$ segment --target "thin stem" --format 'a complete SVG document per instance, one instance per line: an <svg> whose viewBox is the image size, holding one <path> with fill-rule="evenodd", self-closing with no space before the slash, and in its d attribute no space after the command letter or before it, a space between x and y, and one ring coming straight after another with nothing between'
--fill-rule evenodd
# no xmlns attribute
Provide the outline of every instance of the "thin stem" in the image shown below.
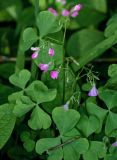
<svg viewBox="0 0 117 160"><path fill-rule="evenodd" d="M68 140L63 143L50 148L47 150L49 152L55 150L64 146L71 143L80 138L81 137L78 136L74 137Z"/></svg>
<svg viewBox="0 0 117 160"><path fill-rule="evenodd" d="M31 81L35 80L37 77L38 76L37 71L37 67L35 63L33 62L35 61L32 61L31 68ZM35 0L35 19L36 21L39 11L39 0Z"/></svg>
<svg viewBox="0 0 117 160"><path fill-rule="evenodd" d="M60 41L50 37L45 37L56 42L60 44L63 44L63 42L61 43Z"/></svg>
<svg viewBox="0 0 117 160"><path fill-rule="evenodd" d="M65 79L66 79L65 75L66 71L64 69L63 76L63 105L65 102ZM63 39L63 48L65 45L65 40L67 27L65 22L65 27ZM63 62L63 68L65 68L65 51L64 49ZM67 22L67 21L66 20L66 22Z"/></svg>
<svg viewBox="0 0 117 160"><path fill-rule="evenodd" d="M63 38L63 45L65 42L66 33L67 27L65 22L65 24L65 28ZM66 22L67 22L67 21L66 20Z"/></svg>
<svg viewBox="0 0 117 160"><path fill-rule="evenodd" d="M39 0L35 0L35 18L36 18L39 12Z"/></svg>
<svg viewBox="0 0 117 160"><path fill-rule="evenodd" d="M25 53L24 55L25 52L21 49L22 37L22 32L20 38L19 42L19 46L17 56L16 62L15 73L21 72L19 71L23 69L24 69L25 63Z"/></svg>
<svg viewBox="0 0 117 160"><path fill-rule="evenodd" d="M99 63L103 63L104 62L109 63L113 63L117 62L117 58L101 58L103 59L100 58L95 60L94 61L94 62ZM0 56L0 63L9 62L16 62L16 57L10 57L4 56ZM26 57L25 60L27 61L31 61L31 58L30 57ZM62 68L65 69L67 68ZM40 48L42 48L41 46Z"/></svg>
<svg viewBox="0 0 117 160"><path fill-rule="evenodd" d="M31 81L35 81L33 80L37 79L38 75L37 72L37 68L36 64L32 61L31 68Z"/></svg>

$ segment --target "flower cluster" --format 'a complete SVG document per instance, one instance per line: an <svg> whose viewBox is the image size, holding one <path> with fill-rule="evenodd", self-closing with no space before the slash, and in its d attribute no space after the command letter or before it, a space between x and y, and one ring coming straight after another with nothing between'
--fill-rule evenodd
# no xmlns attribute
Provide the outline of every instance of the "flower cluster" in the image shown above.
<svg viewBox="0 0 117 160"><path fill-rule="evenodd" d="M31 47L31 50L34 51L31 56L32 59L36 59L39 55L40 48L38 47ZM51 64L51 62L47 63L49 64L40 63L38 66L41 71L46 72L47 72L49 67ZM58 77L59 72L55 70L54 70L50 72L50 77L53 79L57 79ZM55 52L53 48L49 48L48 53L49 56L52 57L55 55Z"/></svg>
<svg viewBox="0 0 117 160"><path fill-rule="evenodd" d="M69 16L74 18L78 16L79 12L82 8L82 5L80 4L75 5L73 8L69 9L71 10L64 9L62 10L61 15L65 17L68 17ZM54 9L52 8L48 8L48 11L52 13L54 16L58 16L58 12Z"/></svg>
<svg viewBox="0 0 117 160"><path fill-rule="evenodd" d="M71 10L66 10L65 8L62 12L62 16L69 16L73 17L73 18L78 16L79 11L81 10L82 6L81 4L77 4L79 5L75 5Z"/></svg>

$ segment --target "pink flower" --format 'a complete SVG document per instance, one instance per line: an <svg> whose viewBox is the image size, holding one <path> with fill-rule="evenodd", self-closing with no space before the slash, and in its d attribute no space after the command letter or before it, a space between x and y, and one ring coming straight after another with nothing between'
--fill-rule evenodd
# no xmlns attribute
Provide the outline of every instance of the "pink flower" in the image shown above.
<svg viewBox="0 0 117 160"><path fill-rule="evenodd" d="M113 147L117 147L117 141L112 144Z"/></svg>
<svg viewBox="0 0 117 160"><path fill-rule="evenodd" d="M58 14L56 10L52 8L48 8L48 11L51 12L54 16L58 16Z"/></svg>
<svg viewBox="0 0 117 160"><path fill-rule="evenodd" d="M65 8L62 12L62 16L69 16L70 14L71 13L67 10Z"/></svg>
<svg viewBox="0 0 117 160"><path fill-rule="evenodd" d="M35 52L31 55L32 60L33 59L36 59L38 57L38 53L40 50L40 48L38 47L31 47L31 50Z"/></svg>
<svg viewBox="0 0 117 160"><path fill-rule="evenodd" d="M38 56L38 52L34 52L31 56L32 59L36 59Z"/></svg>
<svg viewBox="0 0 117 160"><path fill-rule="evenodd" d="M88 96L94 97L98 95L98 91L95 85L95 83L90 91L89 90Z"/></svg>
<svg viewBox="0 0 117 160"><path fill-rule="evenodd" d="M82 5L81 4L77 4L79 5L75 5L71 10L70 13L71 17L73 17L74 19L74 17L78 16L79 12L82 8Z"/></svg>
<svg viewBox="0 0 117 160"><path fill-rule="evenodd" d="M71 16L72 18L73 16L73 18L78 16L78 12L76 11L72 13Z"/></svg>
<svg viewBox="0 0 117 160"><path fill-rule="evenodd" d="M80 4L76 5L75 5L73 9L73 11L80 11L82 9L82 5Z"/></svg>
<svg viewBox="0 0 117 160"><path fill-rule="evenodd" d="M50 75L52 79L57 79L58 77L58 73L60 72L56 71L52 71L51 70Z"/></svg>
<svg viewBox="0 0 117 160"><path fill-rule="evenodd" d="M47 72L48 70L49 65L47 64L39 64L39 67L41 71Z"/></svg>
<svg viewBox="0 0 117 160"><path fill-rule="evenodd" d="M48 54L51 56L54 56L55 52L53 48L49 48Z"/></svg>

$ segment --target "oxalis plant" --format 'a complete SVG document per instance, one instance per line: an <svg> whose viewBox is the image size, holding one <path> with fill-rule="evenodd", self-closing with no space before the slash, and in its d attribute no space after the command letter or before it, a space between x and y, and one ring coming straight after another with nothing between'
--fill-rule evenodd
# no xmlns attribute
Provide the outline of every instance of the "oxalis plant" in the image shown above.
<svg viewBox="0 0 117 160"><path fill-rule="evenodd" d="M98 85L99 80L98 73L95 72L92 67L85 66L92 60L102 54L108 49L117 43L117 32L111 27L115 25L113 17L109 21L105 30L105 38L93 48L86 56L79 59L76 59L71 56L67 56L65 49L66 31L70 24L71 18L75 18L83 8L83 4L75 4L68 7L70 8L57 11L53 8L49 8L48 11L39 11L39 1L35 0L35 26L26 28L21 35L17 59L16 66L16 70L14 74L10 76L9 80L12 85L14 85L15 92L8 97L8 102L0 106L0 149L2 149L12 134L16 138L15 142L11 140L7 143L8 147L12 145L16 147L9 149L8 156L16 160L23 159L62 160L117 160L117 104L117 93L115 85L116 83L117 69L117 65L115 64L110 65L108 71L109 80L102 86ZM29 70L25 69L25 54L31 54L31 69ZM66 4L65 0L57 2L59 3ZM20 155L15 157L14 156L16 152ZM83 80L83 86L80 85ZM21 147L18 147L18 142Z"/></svg>

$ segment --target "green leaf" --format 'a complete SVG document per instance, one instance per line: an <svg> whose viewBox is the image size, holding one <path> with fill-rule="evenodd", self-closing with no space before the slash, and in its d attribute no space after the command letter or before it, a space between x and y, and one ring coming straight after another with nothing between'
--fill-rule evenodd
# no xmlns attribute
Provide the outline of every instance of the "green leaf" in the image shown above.
<svg viewBox="0 0 117 160"><path fill-rule="evenodd" d="M108 111L102 108L91 102L87 102L86 105L87 112L91 115L93 115L97 117L100 122L100 126L98 132L100 132L102 128L103 122L105 118L105 116L106 116Z"/></svg>
<svg viewBox="0 0 117 160"><path fill-rule="evenodd" d="M21 92L16 92L11 94L11 95L8 96L8 101L13 104L16 104L16 100L20 98L22 95L23 97L23 91L19 91Z"/></svg>
<svg viewBox="0 0 117 160"><path fill-rule="evenodd" d="M107 5L106 0L98 0L100 1L94 0L78 0L80 1L74 0L76 4L79 3L81 3L83 6L82 10L79 12L79 16L76 17L75 20L78 24L78 28L80 26L81 28L84 27L95 26L99 25L101 21L103 21L106 17L105 12L106 14L107 9ZM71 0L68 1L71 2ZM93 14L90 14L91 13Z"/></svg>
<svg viewBox="0 0 117 160"><path fill-rule="evenodd" d="M80 154L84 154L88 149L89 147L89 143L87 139L85 138L81 138L77 136L73 136L69 137L62 136L62 140L63 142L70 141L70 139L73 139L73 141L67 145L64 146L63 148L63 152L65 147L66 148L66 150L68 145L68 148L71 148L72 151L73 149L72 153L75 157L74 153L75 154L79 156ZM72 138L73 137L75 138Z"/></svg>
<svg viewBox="0 0 117 160"><path fill-rule="evenodd" d="M84 91L88 91L89 93L89 91L92 87L90 82L86 83L85 82L82 86L82 90Z"/></svg>
<svg viewBox="0 0 117 160"><path fill-rule="evenodd" d="M31 101L29 97L25 96L21 96L18 100L17 98L16 105L14 107L13 113L18 117L20 117L24 115L28 112L33 108L35 104Z"/></svg>
<svg viewBox="0 0 117 160"><path fill-rule="evenodd" d="M57 148L59 149L49 152L49 155L48 160L56 160L54 159L58 160L62 160L63 156L62 148Z"/></svg>
<svg viewBox="0 0 117 160"><path fill-rule="evenodd" d="M35 81L29 86L28 87L25 91L26 93L31 99L39 104L44 102L48 102L53 100L56 96L57 91L55 90L57 89L48 89L46 85L44 85L44 83L40 81Z"/></svg>
<svg viewBox="0 0 117 160"><path fill-rule="evenodd" d="M51 123L51 119L49 115L45 112L38 106L36 106L33 111L31 115L31 117L29 121L28 120L28 125L29 125L31 129L35 130L42 129L40 128L46 129L50 127Z"/></svg>
<svg viewBox="0 0 117 160"><path fill-rule="evenodd" d="M107 154L104 160L116 160L117 158L117 151L116 147L114 147L111 145L109 149L109 153L111 154Z"/></svg>
<svg viewBox="0 0 117 160"><path fill-rule="evenodd" d="M76 21L78 25L78 28L80 25L80 28L85 28L83 27L87 28L86 27L88 28L90 26L96 26L102 22L106 17L105 13L100 13L102 12L98 11L93 7L91 7L91 4L88 4L87 6L86 2L90 2L85 0L86 1L84 5L83 3L83 9L79 12L79 16L77 18L76 16ZM78 0L77 3L80 3ZM82 0L81 0L81 4L82 4ZM93 14L90 14L91 13Z"/></svg>
<svg viewBox="0 0 117 160"><path fill-rule="evenodd" d="M5 105L1 105L0 108L0 149L3 147L8 140L11 135L12 132L14 127L16 118L15 117L12 112L13 108L13 106L9 104L3 104Z"/></svg>
<svg viewBox="0 0 117 160"><path fill-rule="evenodd" d="M65 145L63 148L64 160L79 160L80 156L78 153L79 152L76 152L77 149L74 150L73 145L69 144L71 145Z"/></svg>
<svg viewBox="0 0 117 160"><path fill-rule="evenodd" d="M63 137L64 137L64 141L69 139L69 137L80 137L81 135L81 133L75 128L73 128L73 129L66 133L65 133Z"/></svg>
<svg viewBox="0 0 117 160"><path fill-rule="evenodd" d="M100 89L99 92L99 98L104 101L108 108L109 109L113 109L111 108L117 107L117 91L106 89Z"/></svg>
<svg viewBox="0 0 117 160"><path fill-rule="evenodd" d="M107 154L104 158L104 160L116 160L117 159L117 155L109 154Z"/></svg>
<svg viewBox="0 0 117 160"><path fill-rule="evenodd" d="M58 107L54 109L52 113L52 117L57 126L57 127L59 130L61 135L65 134L66 133L75 127L75 126L79 120L80 116L80 115L76 110L70 109L67 111L62 107Z"/></svg>
<svg viewBox="0 0 117 160"><path fill-rule="evenodd" d="M79 139L72 144L71 144L76 152L80 153L78 154L83 154L87 151L89 147L89 143L87 139L85 138L81 138Z"/></svg>
<svg viewBox="0 0 117 160"><path fill-rule="evenodd" d="M99 127L99 120L94 116L93 115L88 118L88 117L84 115L84 116L81 117L79 123L77 124L77 128L87 137L96 131Z"/></svg>
<svg viewBox="0 0 117 160"><path fill-rule="evenodd" d="M14 90L12 90L14 89L6 85L0 84L0 105L4 103L6 103L7 99L8 101L8 96L12 93L13 93Z"/></svg>
<svg viewBox="0 0 117 160"><path fill-rule="evenodd" d="M90 7L98 11L103 12L105 13L107 10L107 4L106 0L97 0L99 1L95 0L87 0L89 1L85 0L79 0L79 3L82 3L84 7L89 7L90 9Z"/></svg>
<svg viewBox="0 0 117 160"><path fill-rule="evenodd" d="M29 6L27 7L22 8L22 12L21 10L20 15L17 16L19 16L18 18L16 32L18 35L21 30L26 28L27 27L36 25L35 24L35 18L34 11L34 7L31 6L30 8Z"/></svg>
<svg viewBox="0 0 117 160"><path fill-rule="evenodd" d="M81 11L79 12L84 11L85 8L90 10L90 13L94 14L92 15L88 14L87 16L87 13L83 19L85 19L86 22L83 23L86 23L87 21L91 21L93 22L91 23L96 23L96 19L97 19L97 23L99 23L100 17L98 17L98 20L95 13L97 11L100 13L106 13L107 11L107 1L105 0L87 0L89 1L85 0L78 0L80 1L74 0L74 2L75 4L80 3L84 6L83 7ZM71 1L72 0L68 0L66 1L70 3ZM79 17L81 16L77 17L77 20ZM88 15L88 19L87 17ZM93 20L92 18L93 16ZM94 19L94 22L93 21Z"/></svg>
<svg viewBox="0 0 117 160"><path fill-rule="evenodd" d="M35 141L31 139L29 139L23 143L23 145L27 152L32 152L34 150L35 146Z"/></svg>
<svg viewBox="0 0 117 160"><path fill-rule="evenodd" d="M60 22L58 21L56 16L55 16L51 13L47 11L43 11L39 13L37 17L37 25L39 29L40 33L40 37L43 37L51 33L54 33L60 31L61 27L62 26L58 23Z"/></svg>
<svg viewBox="0 0 117 160"><path fill-rule="evenodd" d="M117 14L115 14L115 15L111 17L107 23L107 26L104 33L106 37L109 37L113 35L113 33L114 35L117 30L117 22L116 24L117 18Z"/></svg>
<svg viewBox="0 0 117 160"><path fill-rule="evenodd" d="M30 140L30 132L26 131L23 131L20 135L21 141L24 142L28 140L29 138Z"/></svg>
<svg viewBox="0 0 117 160"><path fill-rule="evenodd" d="M21 70L17 75L16 73L12 75L11 75L9 79L12 84L22 89L24 89L31 76L31 74L28 70L24 69L25 70Z"/></svg>
<svg viewBox="0 0 117 160"><path fill-rule="evenodd" d="M103 54L106 50L110 48L117 43L117 32L115 35L111 36L108 38L104 40L98 44L89 51L87 52L87 56L85 56L81 57L78 61L79 62L79 66L77 66L73 64L73 67L75 71L77 71L85 65L89 63L89 62Z"/></svg>
<svg viewBox="0 0 117 160"><path fill-rule="evenodd" d="M94 151L97 155L99 159L100 158L101 158L105 157L107 149L106 151L106 147L104 143L103 142L93 141L91 143L90 150Z"/></svg>
<svg viewBox="0 0 117 160"><path fill-rule="evenodd" d="M15 68L15 67L14 63L2 63L0 66L0 76L7 79L9 78L9 75L10 77L12 73L13 75ZM4 73L5 73L5 74L4 75Z"/></svg>
<svg viewBox="0 0 117 160"><path fill-rule="evenodd" d="M117 64L113 64L109 66L108 70L108 74L110 77L114 77L117 76Z"/></svg>
<svg viewBox="0 0 117 160"><path fill-rule="evenodd" d="M56 137L58 138L46 138L38 140L36 144L36 152L41 155L43 153L46 151L47 152L49 152L48 148L49 149L50 149L56 146L61 144L60 137Z"/></svg>
<svg viewBox="0 0 117 160"><path fill-rule="evenodd" d="M110 111L109 110L109 114L106 121L105 130L106 135L108 135L109 136L112 132L113 131L117 129L117 114Z"/></svg>
<svg viewBox="0 0 117 160"><path fill-rule="evenodd" d="M107 82L105 86L106 87L110 89L117 90L117 76L114 76L110 78Z"/></svg>
<svg viewBox="0 0 117 160"><path fill-rule="evenodd" d="M89 51L103 40L104 40L104 36L103 33L97 30L91 29L82 29L82 30L75 33L71 36L68 42L67 47L67 51L70 56L73 56L77 58L79 57L83 57L87 56L87 55ZM84 44L85 42L85 46Z"/></svg>
<svg viewBox="0 0 117 160"><path fill-rule="evenodd" d="M21 47L24 51L28 50L39 38L37 35L37 34L34 29L30 27L31 28L27 28L24 30L22 39L23 39Z"/></svg>
<svg viewBox="0 0 117 160"><path fill-rule="evenodd" d="M104 158L106 154L106 148L104 144L104 143L96 141L91 141L89 149L83 156L84 160L98 160L98 158Z"/></svg>
<svg viewBox="0 0 117 160"><path fill-rule="evenodd" d="M83 160L98 160L98 159L97 155L93 152L91 151L89 151L83 155Z"/></svg>

